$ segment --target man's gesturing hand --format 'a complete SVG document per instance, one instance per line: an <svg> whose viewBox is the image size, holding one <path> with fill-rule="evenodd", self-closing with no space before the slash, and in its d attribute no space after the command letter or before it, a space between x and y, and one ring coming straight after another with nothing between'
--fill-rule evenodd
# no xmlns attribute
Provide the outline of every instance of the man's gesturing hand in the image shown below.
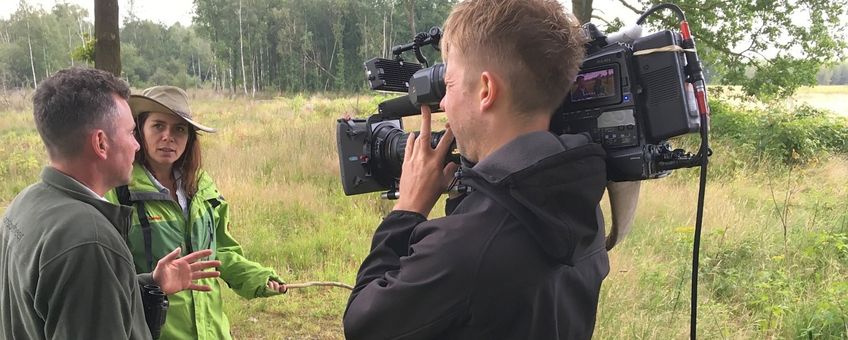
<svg viewBox="0 0 848 340"><path fill-rule="evenodd" d="M196 261L202 258L212 255L212 250L208 249L197 251L180 258L181 249L179 247L158 261L153 273L153 278L156 283L164 293L169 295L186 289L202 291L210 291L211 287L204 285L197 285L192 282L197 279L216 277L220 276L220 272L216 271L203 271L206 269L221 266L221 261Z"/></svg>
<svg viewBox="0 0 848 340"><path fill-rule="evenodd" d="M439 197L447 188L458 166L454 163L443 164L454 140L453 134L449 126L435 149L431 145L431 110L427 105L421 105L421 125L418 137L410 133L405 150L399 187L400 196L393 210L402 210L420 213L426 217Z"/></svg>

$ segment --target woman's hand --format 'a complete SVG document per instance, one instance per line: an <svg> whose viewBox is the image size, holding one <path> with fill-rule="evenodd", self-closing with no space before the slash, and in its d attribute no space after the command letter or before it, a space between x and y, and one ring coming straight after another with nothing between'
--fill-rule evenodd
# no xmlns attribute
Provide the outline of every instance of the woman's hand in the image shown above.
<svg viewBox="0 0 848 340"><path fill-rule="evenodd" d="M271 290L281 293L285 293L287 292L287 288L285 284L277 282L278 281L273 280L269 280L267 284L267 287Z"/></svg>

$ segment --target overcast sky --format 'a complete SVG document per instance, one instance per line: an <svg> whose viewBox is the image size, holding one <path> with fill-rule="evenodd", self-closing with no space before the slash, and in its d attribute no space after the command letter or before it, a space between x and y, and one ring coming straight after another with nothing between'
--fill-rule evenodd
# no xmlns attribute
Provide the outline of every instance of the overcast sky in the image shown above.
<svg viewBox="0 0 848 340"><path fill-rule="evenodd" d="M193 14L193 0L135 0L134 11L138 17L169 25L179 22L185 26L190 25ZM624 20L626 24L634 23L638 17L615 0L595 0L596 15L609 19L619 16ZM78 4L87 9L92 21L94 0L24 0L35 7L41 7L49 11L55 3L71 3ZM7 19L18 8L19 0L0 0L0 18ZM121 22L129 11L129 0L118 0ZM569 9L571 0L560 0Z"/></svg>

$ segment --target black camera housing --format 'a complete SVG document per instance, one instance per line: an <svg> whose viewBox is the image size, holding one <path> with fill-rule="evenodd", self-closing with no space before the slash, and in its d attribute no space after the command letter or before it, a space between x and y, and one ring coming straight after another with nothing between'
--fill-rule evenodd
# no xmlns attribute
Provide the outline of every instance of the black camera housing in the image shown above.
<svg viewBox="0 0 848 340"><path fill-rule="evenodd" d="M614 181L631 181L664 177L670 173L672 167L666 166L662 162L673 158L666 139L673 137L696 132L700 129L700 120L692 88L686 81L684 70L686 61L682 52L655 50L680 45L680 37L676 33L666 30L635 40L632 45L615 43L590 52L584 60L576 81L552 119L551 131L558 134L569 133L589 133L594 142L601 144L607 152L608 179ZM592 80L602 83L603 93L585 88L580 81L585 82ZM643 55L639 51L650 52Z"/></svg>
<svg viewBox="0 0 848 340"><path fill-rule="evenodd" d="M373 115L366 119L338 119L337 124L337 146L339 154L340 169L343 188L346 195L352 195L385 190L393 187L399 178L402 159L386 158L387 148L398 147L392 144L402 142L405 148L406 140L403 135L403 124L400 118L386 118L380 115Z"/></svg>

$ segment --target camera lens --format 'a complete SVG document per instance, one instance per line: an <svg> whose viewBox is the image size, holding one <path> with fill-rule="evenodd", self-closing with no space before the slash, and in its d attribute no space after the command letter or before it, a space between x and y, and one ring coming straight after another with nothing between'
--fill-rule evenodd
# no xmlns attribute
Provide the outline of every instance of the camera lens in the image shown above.
<svg viewBox="0 0 848 340"><path fill-rule="evenodd" d="M375 172L379 172L375 178L389 179L396 181L400 177L402 165L405 155L405 149L408 141L409 133L405 132L397 127L389 125L384 125L377 128L374 132L375 139L372 144L372 155ZM430 144L434 149L444 135L445 131L444 130L431 133ZM456 147L455 142L451 146L450 151L446 158L445 163L452 161L459 163L459 155L454 153ZM416 130L415 135L418 136L420 132ZM395 183L384 183L384 185L390 185Z"/></svg>

